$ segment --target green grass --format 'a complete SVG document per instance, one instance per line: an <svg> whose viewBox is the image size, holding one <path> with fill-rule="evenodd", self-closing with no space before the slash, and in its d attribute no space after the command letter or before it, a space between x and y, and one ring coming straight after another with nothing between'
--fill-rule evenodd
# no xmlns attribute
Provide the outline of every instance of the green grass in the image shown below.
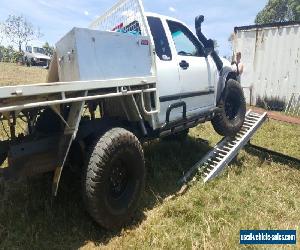
<svg viewBox="0 0 300 250"><path fill-rule="evenodd" d="M299 144L300 136L300 126L296 124L291 124L287 125L286 123L282 122L275 121L266 122L263 126L263 128L259 130L254 138L251 143L259 145L263 147L268 148L287 155L300 159L300 142Z"/></svg>
<svg viewBox="0 0 300 250"><path fill-rule="evenodd" d="M10 63L6 63L0 62L0 87L3 86L21 84L38 83L45 82L47 74L48 71L42 68L36 67L32 67L20 66L16 64Z"/></svg>
<svg viewBox="0 0 300 250"><path fill-rule="evenodd" d="M183 195L171 200L164 200L169 196L175 194L178 188L176 183L183 173L205 154L219 138L213 131L210 124L205 124L197 127L191 131L188 140L182 144L175 142L170 143L155 141L145 146L147 172L147 186L133 225L117 233L106 232L97 226L85 212L80 195L80 182L78 178L66 171L64 174L58 197L53 201L49 195L51 183L49 176L39 177L17 183L6 183L2 185L0 193L0 247L7 249L17 249L21 248L32 249L75 249L81 247L85 249L91 249L99 247L106 247L111 249L128 248L170 248L174 249L200 247L215 249L233 249L238 248L239 229L299 229L300 213L300 197L299 193L300 185L300 166L293 163L288 163L281 159L273 159L268 155L248 149L240 153L236 161L217 179L205 185L199 180L193 183L192 187ZM276 150L282 144L294 145L297 141L295 134L299 133L299 128L285 125L285 130L276 132L279 136L287 130L293 129L294 133L287 134L281 142L274 140L272 144ZM253 142L268 141L271 128L283 126L280 122L269 121L258 133ZM299 156L299 146L295 149L291 147L290 152ZM200 138L209 139L208 143ZM286 146L284 153L290 149Z"/></svg>
<svg viewBox="0 0 300 250"><path fill-rule="evenodd" d="M237 158L222 175L213 181L204 185L198 178L186 193L171 200L166 198L178 191L177 182L184 172L202 157L220 138L213 130L209 122L191 130L188 139L183 143L154 141L144 146L147 171L147 184L141 203L132 225L119 232L114 233L105 231L95 224L85 212L80 193L80 179L68 171L64 172L58 196L54 201L50 196L51 186L51 177L46 175L18 182L2 183L0 187L0 249L94 249L98 248L119 249L197 249L239 249L239 229L293 229L300 230L300 166L295 163L272 157L267 154L247 148L241 151ZM300 159L300 127L270 120L260 130L251 142Z"/></svg>

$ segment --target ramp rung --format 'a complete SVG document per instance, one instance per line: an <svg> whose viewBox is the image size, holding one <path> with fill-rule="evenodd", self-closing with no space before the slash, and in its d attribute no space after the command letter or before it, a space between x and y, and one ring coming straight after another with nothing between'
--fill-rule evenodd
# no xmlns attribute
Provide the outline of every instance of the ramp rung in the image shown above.
<svg viewBox="0 0 300 250"><path fill-rule="evenodd" d="M254 122L258 119L251 117L247 117L245 120L245 121Z"/></svg>
<svg viewBox="0 0 300 250"><path fill-rule="evenodd" d="M228 151L223 150L219 149L217 149L217 151L226 155L228 152Z"/></svg>
<svg viewBox="0 0 300 250"><path fill-rule="evenodd" d="M260 116L253 113L250 113L249 116L250 118L259 119L260 117Z"/></svg>
<svg viewBox="0 0 300 250"><path fill-rule="evenodd" d="M250 129L252 125L249 125L245 124L244 123L243 128L248 129Z"/></svg>
<svg viewBox="0 0 300 250"><path fill-rule="evenodd" d="M249 122L245 121L244 124L251 126L255 123L253 122Z"/></svg>
<svg viewBox="0 0 300 250"><path fill-rule="evenodd" d="M261 126L267 117L267 113L262 114L258 114L253 112L249 110L246 115L244 124L239 132L233 137L225 137L205 156L188 171L180 181L180 183L184 183L188 181L191 177L199 168L203 167L204 171L202 175L205 183L218 175L237 154L248 142L250 139Z"/></svg>

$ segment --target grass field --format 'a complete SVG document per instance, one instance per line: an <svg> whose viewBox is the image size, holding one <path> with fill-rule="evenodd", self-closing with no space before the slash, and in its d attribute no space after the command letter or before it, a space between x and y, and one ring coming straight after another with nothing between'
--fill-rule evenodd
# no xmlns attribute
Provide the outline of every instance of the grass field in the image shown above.
<svg viewBox="0 0 300 250"><path fill-rule="evenodd" d="M16 64L8 63L1 63L0 61L0 86L9 85L21 84L36 83L45 82L47 74L47 70L43 69L44 68L33 67L29 68L24 66L20 66Z"/></svg>
<svg viewBox="0 0 300 250"><path fill-rule="evenodd" d="M98 227L85 212L80 194L80 179L65 170L57 199L53 200L50 195L51 183L49 176L37 177L16 183L2 183L0 189L0 249L95 249L99 248L116 249L227 249L239 249L239 229L293 229L300 230L300 166L293 162L289 162L249 148L242 150L235 161L220 177L205 185L200 180L196 180L187 192L170 200L165 198L178 192L177 180L220 139L213 130L209 122L191 130L188 139L183 143L154 141L144 146L147 170L147 186L133 224L119 232L107 232ZM287 124L270 120L260 129L251 143L295 157L300 158L300 126ZM44 77L40 70L23 68L25 74L33 74L35 81L42 81ZM11 78L11 82L22 82L18 74ZM300 248L299 242L295 248ZM13 72L20 69L14 68Z"/></svg>

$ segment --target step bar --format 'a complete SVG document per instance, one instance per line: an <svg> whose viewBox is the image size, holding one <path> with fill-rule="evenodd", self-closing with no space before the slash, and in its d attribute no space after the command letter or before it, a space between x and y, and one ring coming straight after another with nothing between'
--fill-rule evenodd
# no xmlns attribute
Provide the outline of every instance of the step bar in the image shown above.
<svg viewBox="0 0 300 250"><path fill-rule="evenodd" d="M246 114L245 120L243 125L240 131L233 137L226 137L221 140L213 149L190 169L179 181L180 184L185 184L198 172L202 177L204 182L210 181L218 175L232 160L245 145L249 142L251 138L255 133L261 126L267 118L267 113L260 114L253 112L250 109Z"/></svg>

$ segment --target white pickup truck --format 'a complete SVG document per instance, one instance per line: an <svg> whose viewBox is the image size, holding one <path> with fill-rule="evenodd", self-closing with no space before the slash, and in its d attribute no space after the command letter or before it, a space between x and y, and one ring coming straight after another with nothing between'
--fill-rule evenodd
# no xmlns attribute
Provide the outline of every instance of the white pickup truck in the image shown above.
<svg viewBox="0 0 300 250"><path fill-rule="evenodd" d="M36 46L26 46L24 53L24 61L27 66L42 66L48 69L51 59L46 53L44 49L45 48L43 48Z"/></svg>
<svg viewBox="0 0 300 250"><path fill-rule="evenodd" d="M213 47L213 42L205 37L201 31L202 15L196 18L196 35L183 23L173 18L145 12L140 0L121 0L111 9L92 23L89 29L74 28L56 44L56 52L51 63L47 83L0 87L0 122L6 135L0 138L0 164L5 164L0 173L4 179L16 179L46 172L53 172L53 194L56 196L60 178L64 165L78 166L82 174L83 186L82 192L87 209L96 222L108 229L119 228L131 219L143 190L145 179L145 167L142 143L152 139L165 137L184 138L190 128L207 121L211 121L217 133L226 136L234 135L241 127L244 120L246 108L243 92L228 61L219 58ZM18 124L26 127L22 133L19 128Z"/></svg>

